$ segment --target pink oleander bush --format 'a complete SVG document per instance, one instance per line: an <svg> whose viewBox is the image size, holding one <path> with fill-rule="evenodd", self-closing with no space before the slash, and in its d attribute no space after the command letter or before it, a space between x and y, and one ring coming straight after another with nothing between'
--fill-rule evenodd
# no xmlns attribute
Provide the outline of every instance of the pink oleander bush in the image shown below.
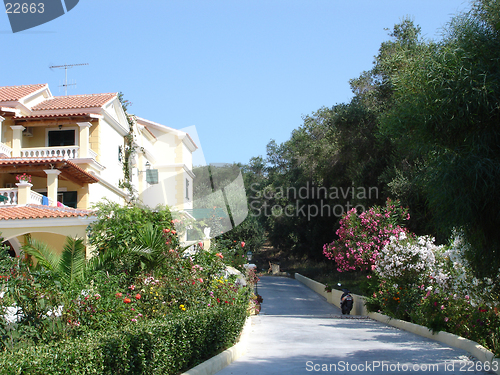
<svg viewBox="0 0 500 375"><path fill-rule="evenodd" d="M336 261L338 272L355 271L365 271L370 270L375 266L378 255L382 248L389 242L389 238L402 232L407 232L403 225L410 217L407 209L400 206L398 201L394 202L388 199L385 207L375 206L364 212L358 214L355 208L347 212L340 222L340 227L337 231L338 239L328 244L324 244L323 253L327 258Z"/></svg>
<svg viewBox="0 0 500 375"><path fill-rule="evenodd" d="M468 248L458 230L448 245L437 245L431 236L417 236L406 229L402 224L410 218L408 210L400 207L399 203L388 200L385 207L373 207L366 211L358 214L354 208L342 218L337 234L339 239L324 245L323 252L328 259L335 261L339 272L362 271L365 286L366 306L371 311L381 312L394 318L401 319L425 326L434 331L442 330L462 336L479 343L500 356L500 307L498 282L490 279L478 279L473 275L464 255Z"/></svg>

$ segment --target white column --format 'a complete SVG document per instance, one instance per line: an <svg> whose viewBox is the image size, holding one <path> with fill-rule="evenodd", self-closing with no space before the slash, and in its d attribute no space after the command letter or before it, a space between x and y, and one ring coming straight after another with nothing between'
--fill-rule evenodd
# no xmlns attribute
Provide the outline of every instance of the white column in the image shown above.
<svg viewBox="0 0 500 375"><path fill-rule="evenodd" d="M44 171L47 175L47 197L49 198L49 202L52 201L52 206L57 206L58 181L58 175L62 172L59 170L55 169L51 169L49 170L44 170Z"/></svg>
<svg viewBox="0 0 500 375"><path fill-rule="evenodd" d="M20 125L14 125L10 127L13 131L12 153L12 157L19 157L21 156L21 152L22 142L21 143L22 137L22 133L25 128L24 126Z"/></svg>
<svg viewBox="0 0 500 375"><path fill-rule="evenodd" d="M0 116L0 143L2 143L3 133L3 122L5 119L4 117Z"/></svg>
<svg viewBox="0 0 500 375"><path fill-rule="evenodd" d="M18 200L17 204L20 206L24 206L30 203L31 195L31 187L33 186L31 183L23 181L15 184L18 186Z"/></svg>
<svg viewBox="0 0 500 375"><path fill-rule="evenodd" d="M89 143L89 128L93 125L89 122L83 122L81 123L77 123L80 128L79 135L79 157L81 158L85 158L89 157L89 148L90 150Z"/></svg>

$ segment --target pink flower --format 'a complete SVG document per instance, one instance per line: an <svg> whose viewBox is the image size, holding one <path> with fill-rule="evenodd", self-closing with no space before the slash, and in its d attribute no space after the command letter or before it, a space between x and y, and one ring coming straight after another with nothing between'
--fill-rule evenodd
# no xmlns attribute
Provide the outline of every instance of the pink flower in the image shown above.
<svg viewBox="0 0 500 375"><path fill-rule="evenodd" d="M242 249L245 245L245 242L242 241L241 244Z"/></svg>

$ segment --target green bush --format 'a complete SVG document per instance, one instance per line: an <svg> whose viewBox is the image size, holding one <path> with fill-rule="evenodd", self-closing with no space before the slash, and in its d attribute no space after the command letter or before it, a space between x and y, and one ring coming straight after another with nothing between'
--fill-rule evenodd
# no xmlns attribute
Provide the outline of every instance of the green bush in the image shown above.
<svg viewBox="0 0 500 375"><path fill-rule="evenodd" d="M75 338L47 344L22 348L15 352L4 352L0 357L0 374L12 375L17 374L43 375L72 374L175 374L192 367L221 351L235 342L240 333L246 318L246 305L239 304L230 306L208 308L203 310L189 311L159 320L149 320L126 325L119 331L104 331Z"/></svg>

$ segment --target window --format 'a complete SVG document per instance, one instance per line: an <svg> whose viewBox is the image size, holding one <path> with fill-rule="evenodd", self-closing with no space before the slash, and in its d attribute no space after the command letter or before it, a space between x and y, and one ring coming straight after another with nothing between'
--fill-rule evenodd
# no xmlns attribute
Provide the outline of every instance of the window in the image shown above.
<svg viewBox="0 0 500 375"><path fill-rule="evenodd" d="M68 207L77 208L77 192L75 191L70 191L66 192L59 192L58 195L58 201Z"/></svg>
<svg viewBox="0 0 500 375"><path fill-rule="evenodd" d="M57 197L57 201L68 207L75 208L77 208L77 191L69 191L65 192L58 192ZM47 197L47 192L45 192L41 191L40 194L46 197Z"/></svg>
<svg viewBox="0 0 500 375"><path fill-rule="evenodd" d="M71 130L58 130L48 131L48 147L67 146L76 145L75 134L75 130L73 129Z"/></svg>
<svg viewBox="0 0 500 375"><path fill-rule="evenodd" d="M186 179L186 199L190 200L188 199L190 199L189 192L189 181L190 180Z"/></svg>

